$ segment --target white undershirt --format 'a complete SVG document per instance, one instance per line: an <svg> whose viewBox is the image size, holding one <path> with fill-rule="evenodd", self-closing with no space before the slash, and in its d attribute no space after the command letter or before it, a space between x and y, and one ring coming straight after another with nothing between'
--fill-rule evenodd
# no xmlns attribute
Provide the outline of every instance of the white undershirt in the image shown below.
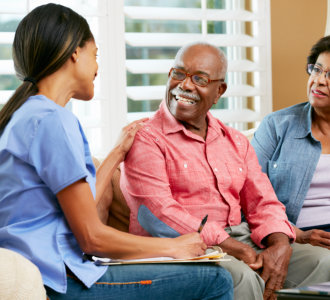
<svg viewBox="0 0 330 300"><path fill-rule="evenodd" d="M325 224L330 224L330 154L321 154L320 158L313 176L310 187L308 191L297 221L296 225L298 228L307 227Z"/></svg>

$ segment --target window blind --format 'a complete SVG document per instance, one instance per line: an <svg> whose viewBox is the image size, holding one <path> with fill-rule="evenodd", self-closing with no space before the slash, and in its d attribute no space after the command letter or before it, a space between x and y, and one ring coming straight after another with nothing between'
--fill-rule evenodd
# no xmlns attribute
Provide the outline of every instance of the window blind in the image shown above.
<svg viewBox="0 0 330 300"><path fill-rule="evenodd" d="M79 119L90 142L91 151L95 155L100 155L105 151L107 139L102 137L107 130L103 111L106 106L108 110L109 94L107 80L104 79L109 73L107 69L102 67L102 60L107 61L107 32L106 26L108 18L107 10L108 6L106 0L97 0L99 1L87 0L53 1L36 0L15 0L10 2L6 1L6 5L0 7L0 79L0 107L8 100L20 82L15 76L15 73L12 59L11 48L14 37L14 33L21 19L30 11L37 6L52 2L68 6L86 18L90 26L93 33L99 49L100 59L99 75L95 81L95 95L93 101L87 102L73 99L67 106Z"/></svg>
<svg viewBox="0 0 330 300"><path fill-rule="evenodd" d="M95 37L99 52L99 70L95 85L95 96L91 102L72 100L67 107L77 115L81 122L88 138L93 155L102 158L107 154L116 141L122 127L130 121L153 114L165 94L165 87L168 72L178 49L184 44L195 41L207 41L219 47L226 53L229 62L226 80L228 89L217 105L212 108L212 113L224 122L241 130L247 130L255 125L268 113L272 111L270 36L270 0L81 0L59 1L29 0L13 0L0 7L0 107L8 100L14 89L21 83L15 78L11 52L11 45L18 22L34 7L50 2L59 3L70 7L87 18Z"/></svg>
<svg viewBox="0 0 330 300"><path fill-rule="evenodd" d="M135 22L136 26L129 33L126 27L125 40L127 52L126 66L128 76L132 76L139 74L150 78L164 74L162 84L152 84L149 78L149 83L131 84L128 81L127 92L128 101L135 102L152 102L156 100L160 101L165 94L166 75L172 65L176 50L185 44L191 42L204 41L209 42L223 49L228 59L228 74L226 80L228 88L218 106L212 109L212 113L223 121L239 129L244 130L256 124L263 116L271 111L272 104L271 95L270 25L269 1L259 0L201 1L190 1L188 8L186 1L172 1L165 6L165 1L132 1L126 0L124 10L127 25ZM144 105L140 111L132 109L128 111L128 118L132 120L142 116L149 116L152 110L144 109L149 106ZM175 49L165 59L166 53L159 52L159 58L152 57L151 50L160 48L167 49ZM137 52L144 48L144 54L137 58L129 57L131 47ZM166 21L178 28L175 32L166 32ZM133 31L136 27L140 31ZM184 22L187 26L181 26Z"/></svg>

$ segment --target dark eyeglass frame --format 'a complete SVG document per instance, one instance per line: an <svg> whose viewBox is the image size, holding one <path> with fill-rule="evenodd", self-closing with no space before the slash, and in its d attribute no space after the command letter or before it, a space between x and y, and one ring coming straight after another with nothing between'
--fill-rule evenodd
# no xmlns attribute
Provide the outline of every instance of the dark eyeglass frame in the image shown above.
<svg viewBox="0 0 330 300"><path fill-rule="evenodd" d="M317 76L315 77L321 76L324 72L326 73L325 78L330 81L330 70L325 71L322 67L317 65L318 64L308 64L307 67L307 73L312 76ZM321 70L321 71L322 72L318 73L314 71L315 67Z"/></svg>
<svg viewBox="0 0 330 300"><path fill-rule="evenodd" d="M198 86L204 87L208 85L212 82L216 81L220 81L224 82L224 79L211 79L201 74L191 74L180 69L172 67L169 72L168 75L168 77L170 77L175 80L179 81L183 81L188 77L190 77L193 83ZM203 78L207 80L207 83L204 85L200 84L196 82L195 81L193 76L194 76L196 75ZM185 77L181 80L173 77L172 74L173 70L177 71L183 74L185 74Z"/></svg>

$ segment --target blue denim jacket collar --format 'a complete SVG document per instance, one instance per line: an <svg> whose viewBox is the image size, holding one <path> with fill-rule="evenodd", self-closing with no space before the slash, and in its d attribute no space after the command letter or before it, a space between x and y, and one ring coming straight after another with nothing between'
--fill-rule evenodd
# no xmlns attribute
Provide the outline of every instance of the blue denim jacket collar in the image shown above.
<svg viewBox="0 0 330 300"><path fill-rule="evenodd" d="M300 116L299 124L296 128L296 132L295 137L298 138L306 138L309 134L312 138L311 128L312 120L312 107L308 101L305 106L303 108L302 112Z"/></svg>

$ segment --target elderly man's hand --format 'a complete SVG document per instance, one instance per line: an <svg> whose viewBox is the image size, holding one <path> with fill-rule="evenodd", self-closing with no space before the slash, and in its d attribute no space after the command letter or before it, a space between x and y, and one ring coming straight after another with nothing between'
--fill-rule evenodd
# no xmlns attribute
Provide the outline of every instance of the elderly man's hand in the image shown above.
<svg viewBox="0 0 330 300"><path fill-rule="evenodd" d="M256 263L248 265L253 269L258 272L265 282L264 299L276 299L274 291L282 288L286 277L289 263L292 253L292 249L290 245L288 237L284 234L280 233L273 233L267 237L267 248L262 252L258 255Z"/></svg>

